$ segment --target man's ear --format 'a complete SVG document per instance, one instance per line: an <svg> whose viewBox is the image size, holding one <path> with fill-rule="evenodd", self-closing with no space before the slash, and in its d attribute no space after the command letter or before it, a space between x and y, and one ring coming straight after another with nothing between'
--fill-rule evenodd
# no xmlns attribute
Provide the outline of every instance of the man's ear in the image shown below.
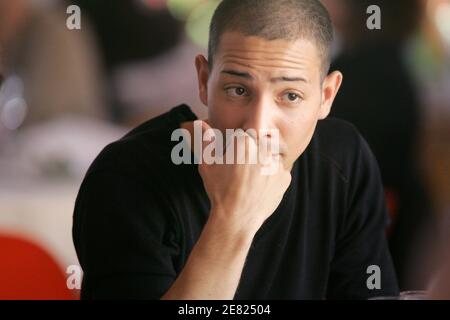
<svg viewBox="0 0 450 320"><path fill-rule="evenodd" d="M209 67L208 62L204 56L202 55L197 55L195 59L195 64L197 72L198 79L199 93L199 97L203 104L206 106L208 105L208 87L209 71Z"/></svg>
<svg viewBox="0 0 450 320"><path fill-rule="evenodd" d="M323 82L322 87L322 100L319 115L319 120L325 119L329 114L334 100L343 81L343 76L341 72L337 71L333 71L333 72L326 76Z"/></svg>

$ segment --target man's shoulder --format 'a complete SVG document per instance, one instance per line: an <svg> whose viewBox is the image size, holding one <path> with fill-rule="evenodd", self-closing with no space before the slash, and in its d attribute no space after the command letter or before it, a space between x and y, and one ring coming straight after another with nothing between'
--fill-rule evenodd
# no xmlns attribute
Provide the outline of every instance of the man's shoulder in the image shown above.
<svg viewBox="0 0 450 320"><path fill-rule="evenodd" d="M319 142L322 150L335 151L335 152L349 147L358 145L361 139L361 135L356 127L348 121L336 118L330 117L325 119L318 122L315 133L313 139Z"/></svg>
<svg viewBox="0 0 450 320"><path fill-rule="evenodd" d="M376 164L375 158L367 143L358 130L354 125L344 120L330 117L326 119L319 121L313 137L309 146L308 151L323 161L336 168L346 180L352 173L356 165L362 161L371 166Z"/></svg>
<svg viewBox="0 0 450 320"><path fill-rule="evenodd" d="M88 175L98 171L125 172L134 174L138 173L142 174L148 170L157 167L161 170L171 164L170 157L170 153L172 145L171 140L172 131L178 128L181 122L195 120L196 116L187 105L180 105L154 118L148 120L131 130L120 139L109 144L101 151L91 165L88 171Z"/></svg>
<svg viewBox="0 0 450 320"><path fill-rule="evenodd" d="M133 139L140 138L144 138L143 136L154 133L160 131L165 131L179 127L179 123L186 121L192 121L197 120L197 116L193 113L189 106L181 104L160 115L150 119L133 129L124 136L121 140Z"/></svg>

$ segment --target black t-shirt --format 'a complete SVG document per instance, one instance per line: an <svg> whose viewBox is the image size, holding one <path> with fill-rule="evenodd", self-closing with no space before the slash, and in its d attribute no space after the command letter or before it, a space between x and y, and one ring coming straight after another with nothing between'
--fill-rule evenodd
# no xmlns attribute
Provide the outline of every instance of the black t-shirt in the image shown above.
<svg viewBox="0 0 450 320"><path fill-rule="evenodd" d="M395 274L385 240L386 213L383 190L377 164L366 143L354 127L341 120L327 119L319 122L311 142L292 168L292 181L276 211L266 220L253 239L235 297L237 299L284 299L365 298L382 295L396 295L398 291ZM81 298L131 298L158 299L168 290L182 269L208 218L210 205L196 164L174 165L171 159L172 148L180 142L171 140L171 133L184 121L192 121L197 119L188 106L181 105L162 115L143 124L104 149L91 166L82 184L75 206L73 236L78 257L84 272ZM369 289L367 284L375 284L379 273L381 289ZM368 270L371 265L379 266L380 273Z"/></svg>

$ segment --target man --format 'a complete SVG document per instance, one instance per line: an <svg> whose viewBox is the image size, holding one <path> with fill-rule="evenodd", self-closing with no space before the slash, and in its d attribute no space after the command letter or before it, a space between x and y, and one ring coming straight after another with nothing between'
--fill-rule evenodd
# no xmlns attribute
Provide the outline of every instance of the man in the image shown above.
<svg viewBox="0 0 450 320"><path fill-rule="evenodd" d="M185 104L145 123L105 149L91 166L81 187L74 214L74 242L84 273L82 298L245 299L287 299L366 298L373 296L396 294L398 289L384 235L386 213L378 166L366 143L351 125L337 120L321 120L327 117L342 80L340 72L328 73L332 26L327 12L318 0L225 0L218 7L211 22L208 61L202 55L196 56L200 98L208 108L208 120L200 122L204 133L211 127L224 132L228 129L256 130L257 136L245 134L235 150L244 150L246 158L255 153L257 141L271 140L270 129L279 133L279 153L267 157L281 165L272 175L261 175L262 164L174 164L170 155L177 142L171 141L172 131L181 128L195 136L195 116ZM368 270L380 271L372 275Z"/></svg>

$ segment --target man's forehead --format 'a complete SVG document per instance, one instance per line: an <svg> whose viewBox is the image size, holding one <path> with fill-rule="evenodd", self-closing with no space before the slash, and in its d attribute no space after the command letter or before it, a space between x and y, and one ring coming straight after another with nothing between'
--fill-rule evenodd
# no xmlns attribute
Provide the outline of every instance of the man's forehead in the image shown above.
<svg viewBox="0 0 450 320"><path fill-rule="evenodd" d="M225 32L221 40L215 59L222 69L227 68L231 65L240 65L244 67L250 67L272 69L278 68L305 71L312 68L319 68L320 63L320 59L317 48L311 41L303 39L289 40L280 39L274 40L268 40L260 37L252 36L246 36L242 34L234 32Z"/></svg>

